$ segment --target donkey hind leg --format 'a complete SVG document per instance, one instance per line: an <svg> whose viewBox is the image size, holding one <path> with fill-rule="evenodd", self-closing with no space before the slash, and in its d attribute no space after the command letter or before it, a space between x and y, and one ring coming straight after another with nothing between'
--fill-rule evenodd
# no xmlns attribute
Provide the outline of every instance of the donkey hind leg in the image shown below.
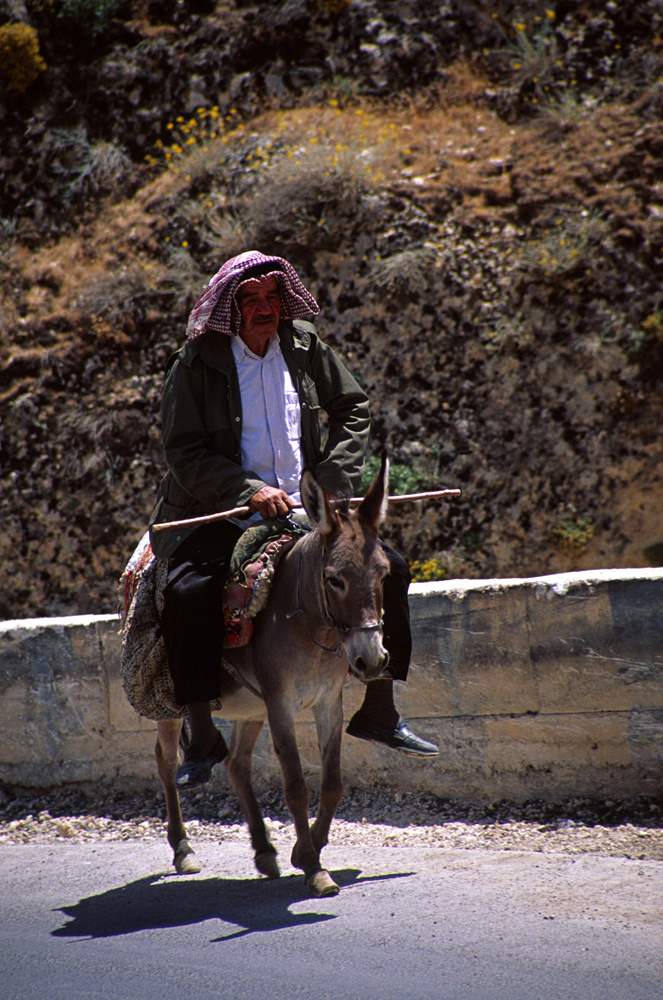
<svg viewBox="0 0 663 1000"><path fill-rule="evenodd" d="M157 739L155 751L158 772L164 792L167 811L167 836L174 853L173 863L178 874L193 874L201 870L187 836L182 816L178 791L176 785L176 772L178 764L178 749L182 724L182 720L162 720L157 723Z"/></svg>
<svg viewBox="0 0 663 1000"><path fill-rule="evenodd" d="M276 858L277 853L269 838L260 807L255 796L252 784L252 756L255 746L264 724L263 720L235 722L228 755L225 762L230 781L248 825L254 852L254 863L260 873L270 878L277 878L281 875Z"/></svg>
<svg viewBox="0 0 663 1000"><path fill-rule="evenodd" d="M283 776L285 801L293 819L296 835L296 840L291 857L291 864L304 872L306 884L312 894L318 896L335 895L340 890L329 876L320 869L319 850L314 845L308 820L309 792L303 773L295 735L294 718L292 712L283 704L269 706L269 721L275 752L279 760Z"/></svg>
<svg viewBox="0 0 663 1000"><path fill-rule="evenodd" d="M341 744L343 723L342 698L340 694L335 702L318 704L314 708L318 741L322 765L319 806L315 820L311 828L311 833L313 844L319 855L328 842L330 826L343 793L343 786L341 772ZM339 888L327 871L322 868L310 878L315 883L309 886L316 895L328 896L338 894Z"/></svg>

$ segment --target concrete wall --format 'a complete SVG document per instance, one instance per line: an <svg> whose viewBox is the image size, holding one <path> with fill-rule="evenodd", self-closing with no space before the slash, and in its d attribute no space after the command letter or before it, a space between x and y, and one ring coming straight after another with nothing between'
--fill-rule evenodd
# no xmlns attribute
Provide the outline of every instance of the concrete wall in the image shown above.
<svg viewBox="0 0 663 1000"><path fill-rule="evenodd" d="M641 794L663 794L663 569L575 573L522 580L468 581L413 585L411 592L414 650L409 682L397 687L397 703L417 731L440 744L441 755L433 761L414 759L345 736L343 769L348 782L434 792L440 796L482 801L539 797L551 800L572 796L629 797ZM0 622L0 780L6 784L43 787L68 782L157 782L153 758L154 724L137 716L124 697L120 680L120 639L115 615ZM266 729L257 749L256 774L260 786L279 779ZM301 749L309 772L318 770L316 741L311 718L299 722ZM361 702L362 686L349 679L345 696L346 719ZM221 768L213 783L226 783Z"/></svg>

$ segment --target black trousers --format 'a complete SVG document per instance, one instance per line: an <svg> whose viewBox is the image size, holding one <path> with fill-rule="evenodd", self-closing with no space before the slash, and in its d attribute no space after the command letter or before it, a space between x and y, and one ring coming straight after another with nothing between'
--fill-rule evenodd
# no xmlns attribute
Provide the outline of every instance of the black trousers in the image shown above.
<svg viewBox="0 0 663 1000"><path fill-rule="evenodd" d="M242 531L234 525L224 522L200 527L180 545L171 559L164 594L164 608L161 627L166 646L176 701L180 704L213 700L220 695L219 677L224 638L223 616L220 611L233 548ZM384 628L383 643L389 654L389 671L394 679L406 681L411 656L411 635L407 593L411 578L408 564L394 549L380 542L391 565L383 589Z"/></svg>

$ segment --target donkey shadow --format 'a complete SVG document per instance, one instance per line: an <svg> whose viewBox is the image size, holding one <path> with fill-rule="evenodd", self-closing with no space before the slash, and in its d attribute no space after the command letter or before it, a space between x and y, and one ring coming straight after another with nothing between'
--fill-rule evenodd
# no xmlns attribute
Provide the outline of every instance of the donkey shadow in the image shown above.
<svg viewBox="0 0 663 1000"><path fill-rule="evenodd" d="M199 880L156 874L81 900L77 903L56 909L71 919L50 933L55 937L88 938L94 939L111 937L151 930L202 923L208 920L217 920L237 928L212 940L218 942L234 939L250 934L324 922L336 918L333 914L316 912L294 913L288 908L295 902L312 901L300 875L295 874L271 881L262 878L248 879L211 878ZM334 872L334 878L341 887L388 880L410 876L411 872L365 877L356 868Z"/></svg>

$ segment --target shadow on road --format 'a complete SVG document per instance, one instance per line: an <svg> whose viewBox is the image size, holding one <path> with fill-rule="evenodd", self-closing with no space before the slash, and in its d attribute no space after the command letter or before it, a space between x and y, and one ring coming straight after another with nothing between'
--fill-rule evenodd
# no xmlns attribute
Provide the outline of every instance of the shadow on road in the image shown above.
<svg viewBox="0 0 663 1000"><path fill-rule="evenodd" d="M51 933L54 937L102 938L134 933L144 930L197 924L214 918L230 926L229 931L212 940L218 942L234 939L251 933L270 931L334 919L334 914L315 912L297 913L288 909L292 903L312 900L307 891L302 876L294 874L277 880L208 878L202 880L160 875L152 875L102 893L81 899L78 903L57 909L71 919ZM357 869L345 869L331 873L342 888L369 882L376 882L411 876L412 872L365 877Z"/></svg>

